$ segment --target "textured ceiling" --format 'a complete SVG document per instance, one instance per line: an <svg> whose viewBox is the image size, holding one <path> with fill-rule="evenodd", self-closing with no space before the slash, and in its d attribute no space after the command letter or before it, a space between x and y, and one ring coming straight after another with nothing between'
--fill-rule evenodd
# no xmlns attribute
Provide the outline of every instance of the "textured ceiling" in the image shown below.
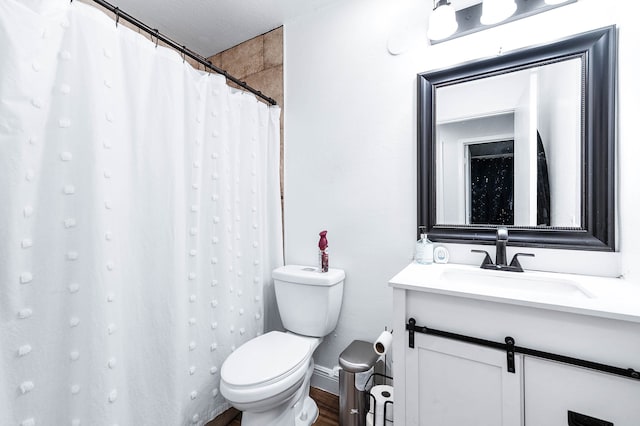
<svg viewBox="0 0 640 426"><path fill-rule="evenodd" d="M153 28L157 29L176 42L207 57L285 24L289 21L311 12L337 0L106 0Z"/></svg>

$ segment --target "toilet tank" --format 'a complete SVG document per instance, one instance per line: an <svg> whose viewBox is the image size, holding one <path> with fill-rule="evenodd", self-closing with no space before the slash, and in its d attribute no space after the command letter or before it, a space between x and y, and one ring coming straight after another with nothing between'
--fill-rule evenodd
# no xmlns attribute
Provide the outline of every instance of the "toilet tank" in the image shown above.
<svg viewBox="0 0 640 426"><path fill-rule="evenodd" d="M316 337L323 337L335 330L341 307L345 274L341 269L330 268L328 272L323 273L314 267L294 265L285 265L272 271L278 308L284 327L288 330L297 334Z"/></svg>

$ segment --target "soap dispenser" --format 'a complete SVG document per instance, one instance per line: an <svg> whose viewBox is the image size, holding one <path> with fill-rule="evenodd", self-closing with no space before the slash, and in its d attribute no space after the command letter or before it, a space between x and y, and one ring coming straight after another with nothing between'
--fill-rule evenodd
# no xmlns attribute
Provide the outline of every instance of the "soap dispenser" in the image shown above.
<svg viewBox="0 0 640 426"><path fill-rule="evenodd" d="M433 263L433 243L428 239L425 226L419 226L420 232L420 239L416 242L415 262L419 264L423 264L427 265Z"/></svg>

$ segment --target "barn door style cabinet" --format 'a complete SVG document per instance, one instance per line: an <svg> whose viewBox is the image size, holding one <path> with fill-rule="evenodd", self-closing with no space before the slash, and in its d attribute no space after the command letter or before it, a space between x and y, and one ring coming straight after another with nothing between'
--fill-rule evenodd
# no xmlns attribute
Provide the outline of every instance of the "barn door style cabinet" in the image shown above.
<svg viewBox="0 0 640 426"><path fill-rule="evenodd" d="M486 426L636 426L640 424L640 312L636 287L615 279L540 273L513 276L513 284L498 279L500 288L491 288L484 270L474 283L452 281L442 272L464 270L472 278L476 272L474 268L457 265L411 265L392 279L394 311L394 379L395 385L394 426L458 426L463 425ZM511 291L504 286L516 284L525 277L539 279L542 291ZM552 292L555 281L568 279L560 284L560 295ZM576 281L576 295L566 287Z"/></svg>

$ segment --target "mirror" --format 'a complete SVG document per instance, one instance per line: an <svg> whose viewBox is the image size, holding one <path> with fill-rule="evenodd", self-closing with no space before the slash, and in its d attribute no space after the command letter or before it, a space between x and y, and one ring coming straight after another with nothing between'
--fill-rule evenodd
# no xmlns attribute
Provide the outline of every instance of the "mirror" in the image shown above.
<svg viewBox="0 0 640 426"><path fill-rule="evenodd" d="M582 58L571 58L557 62L436 88L433 96L437 101L435 112L436 190L437 196L436 224L485 225L548 226L580 228L580 167L582 84Z"/></svg>
<svg viewBox="0 0 640 426"><path fill-rule="evenodd" d="M528 48L500 56L418 75L418 224L427 226L430 240L445 242L494 243L496 226L508 226L510 245L614 251L614 161L615 27L607 27L546 45Z"/></svg>

